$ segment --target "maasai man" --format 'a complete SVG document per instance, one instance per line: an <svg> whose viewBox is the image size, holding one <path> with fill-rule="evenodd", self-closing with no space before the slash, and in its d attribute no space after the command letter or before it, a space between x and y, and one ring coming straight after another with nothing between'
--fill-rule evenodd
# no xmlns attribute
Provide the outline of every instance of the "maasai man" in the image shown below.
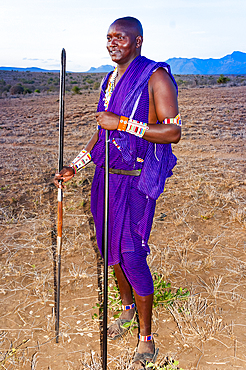
<svg viewBox="0 0 246 370"><path fill-rule="evenodd" d="M169 65L163 62L158 63L141 56L141 48L143 40L142 24L136 19L131 17L116 19L110 26L107 35L107 48L112 60L117 66L114 71L108 74L102 83L97 116L98 128L87 145L68 167L64 167L60 173L56 174L54 182L59 187L58 180L65 182L69 180L92 160L96 164L96 168L91 193L91 208L95 223L99 250L102 255L103 245L105 137L105 130L109 130L109 165L110 169L109 182L109 265L113 265L118 282L123 306L123 311L119 319L108 327L108 337L112 340L123 335L126 329L121 325L132 320L136 309L132 299L134 295L139 317L140 330L138 347L133 360L135 368L143 367L147 361L155 361L158 351L155 347L151 330L151 323L153 296L153 281L146 259L149 253L148 240L150 234L155 208L156 200L163 191L166 178L172 174L172 169L176 163L176 159L171 150L171 143L178 143L181 136L181 122L178 109L177 96L177 85L171 73Z"/></svg>

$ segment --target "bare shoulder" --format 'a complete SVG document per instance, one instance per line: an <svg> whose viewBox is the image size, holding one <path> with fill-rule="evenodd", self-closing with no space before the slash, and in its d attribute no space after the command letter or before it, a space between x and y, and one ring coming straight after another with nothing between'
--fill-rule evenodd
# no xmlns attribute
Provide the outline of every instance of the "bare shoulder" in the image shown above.
<svg viewBox="0 0 246 370"><path fill-rule="evenodd" d="M157 119L161 122L166 118L175 117L178 113L178 107L177 94L175 86L170 76L167 71L163 68L158 68L152 75L149 81L149 86L148 84L149 92L149 99L150 103L149 110L149 122L154 123Z"/></svg>
<svg viewBox="0 0 246 370"><path fill-rule="evenodd" d="M151 76L149 82L149 86L150 90L154 91L157 90L161 90L166 93L171 94L169 93L177 95L176 94L176 89L174 84L169 74L166 70L166 69L159 67Z"/></svg>

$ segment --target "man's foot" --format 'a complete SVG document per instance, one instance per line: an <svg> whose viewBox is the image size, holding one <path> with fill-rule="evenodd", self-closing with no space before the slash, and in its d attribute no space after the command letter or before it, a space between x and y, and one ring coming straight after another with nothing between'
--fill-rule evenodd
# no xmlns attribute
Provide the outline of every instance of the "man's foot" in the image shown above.
<svg viewBox="0 0 246 370"><path fill-rule="evenodd" d="M133 359L132 363L131 370L136 370L145 369L146 362L155 362L159 351L159 348L155 349L155 345L153 340L150 341L146 342L144 342L140 341L138 345L137 351Z"/></svg>
<svg viewBox="0 0 246 370"><path fill-rule="evenodd" d="M108 331L107 334L108 338L112 340L116 339L120 337L125 333L126 333L129 328L130 327L126 328L122 327L123 324L126 323L130 322L133 318L135 314L135 308L131 308L133 309L126 310L122 312L119 319L118 319L108 327Z"/></svg>

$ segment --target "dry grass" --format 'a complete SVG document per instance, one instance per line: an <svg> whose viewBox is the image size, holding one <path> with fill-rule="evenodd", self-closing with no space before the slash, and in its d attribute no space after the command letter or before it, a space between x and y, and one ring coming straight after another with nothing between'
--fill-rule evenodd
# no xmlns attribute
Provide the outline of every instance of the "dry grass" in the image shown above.
<svg viewBox="0 0 246 370"><path fill-rule="evenodd" d="M174 291L180 287L189 289L192 295L185 301L178 301L168 308L158 307L153 316L153 331L158 333L156 343L160 349L157 365L163 365L166 357L178 359L183 369L216 369L245 368L245 278L246 272L245 243L245 196L244 133L243 124L246 115L243 103L246 91L245 87L233 88L181 90L180 99L180 108L184 123L184 133L182 141L173 149L179 160L172 178L167 181L166 190L158 200L150 242L151 252L149 262L152 271L163 275ZM24 369L101 369L100 323L92 318L94 305L101 300L102 282L102 263L96 251L94 226L89 208L90 188L94 169L92 165L71 181L65 193L64 206L64 235L63 239L60 340L59 344L55 343L54 321L55 308L54 304L56 228L56 191L51 183L56 164L58 106L55 97L38 97L34 101L30 98L0 100L3 105L1 139L1 154L4 161L1 171L1 209L0 218L1 238L0 242L1 264L0 310L1 314L0 349L0 363L3 369L11 370ZM90 137L93 130L97 94L67 97L66 107L67 111L65 162L72 158ZM137 342L135 329L133 338L129 333L117 342L109 342L109 369L128 369ZM16 159L13 165L13 155Z"/></svg>

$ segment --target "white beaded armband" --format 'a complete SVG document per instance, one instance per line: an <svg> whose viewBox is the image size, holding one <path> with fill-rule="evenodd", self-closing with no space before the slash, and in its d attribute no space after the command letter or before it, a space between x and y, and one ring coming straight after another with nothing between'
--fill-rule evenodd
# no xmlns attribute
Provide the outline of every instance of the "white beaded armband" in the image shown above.
<svg viewBox="0 0 246 370"><path fill-rule="evenodd" d="M168 118L164 119L162 123L165 124L175 124L179 126L182 126L182 123L181 118L179 113L175 118Z"/></svg>
<svg viewBox="0 0 246 370"><path fill-rule="evenodd" d="M69 166L70 168L71 166L74 170L75 174L87 165L91 160L91 154L84 149L79 153L79 154L72 162Z"/></svg>
<svg viewBox="0 0 246 370"><path fill-rule="evenodd" d="M120 131L125 131L129 133L139 137L142 138L146 130L150 129L149 128L146 123L141 122L133 119L122 116L121 115L119 122L118 128L116 128Z"/></svg>

